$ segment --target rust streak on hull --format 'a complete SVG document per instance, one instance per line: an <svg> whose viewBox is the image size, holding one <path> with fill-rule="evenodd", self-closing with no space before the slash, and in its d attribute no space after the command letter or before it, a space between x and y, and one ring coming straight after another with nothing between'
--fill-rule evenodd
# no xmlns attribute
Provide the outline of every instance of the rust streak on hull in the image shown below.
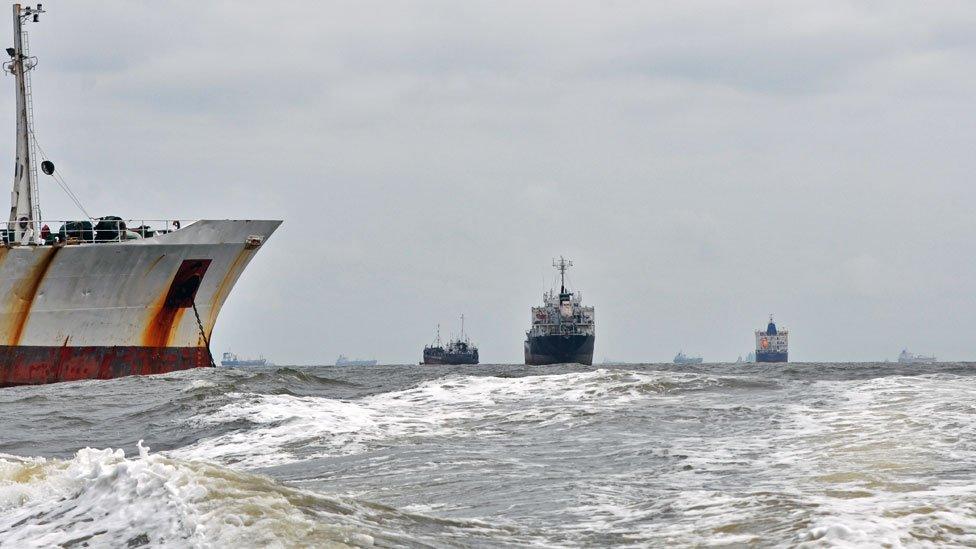
<svg viewBox="0 0 976 549"><path fill-rule="evenodd" d="M193 306L196 293L205 276L211 262L211 259L188 259L183 261L171 279L167 292L159 296L150 310L154 311L145 328L142 335L142 345L149 347L167 347L173 345L174 332L178 327L187 309Z"/></svg>
<svg viewBox="0 0 976 549"><path fill-rule="evenodd" d="M186 309L178 309L170 307L162 307L157 313L150 322L146 330L143 339L143 345L151 347L164 347L169 345L172 341L174 329L180 322Z"/></svg>
<svg viewBox="0 0 976 549"><path fill-rule="evenodd" d="M143 332L142 339L142 345L148 347L165 347L169 345L173 336L174 328L179 325L186 310L185 308L179 308L166 305L166 295L162 294L152 308L153 313Z"/></svg>
<svg viewBox="0 0 976 549"><path fill-rule="evenodd" d="M52 247L40 253L45 254L12 289L12 300L10 310L11 325L8 329L9 338L8 345L18 345L31 311L32 306L42 282L60 248Z"/></svg>
<svg viewBox="0 0 976 549"><path fill-rule="evenodd" d="M209 367L209 357L202 348L166 347L159 348L126 346L114 347L96 347L0 346L0 387L95 379L108 379L131 375L146 375L166 373L193 368Z"/></svg>

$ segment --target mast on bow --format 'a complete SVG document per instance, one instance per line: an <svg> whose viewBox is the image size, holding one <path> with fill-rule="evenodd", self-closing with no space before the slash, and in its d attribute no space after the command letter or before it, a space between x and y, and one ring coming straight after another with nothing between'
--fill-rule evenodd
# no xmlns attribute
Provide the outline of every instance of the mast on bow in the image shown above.
<svg viewBox="0 0 976 549"><path fill-rule="evenodd" d="M40 236L40 210L38 198L36 165L34 157L33 130L33 114L29 71L37 65L37 58L29 55L29 41L22 23L37 22L40 14L44 12L40 3L35 8L13 4L14 46L6 50L11 59L3 65L6 71L13 74L15 78L17 120L15 173L9 220L13 238L10 240L21 242L29 232L31 242L36 242Z"/></svg>
<svg viewBox="0 0 976 549"><path fill-rule="evenodd" d="M553 267L560 271L561 279L561 287L560 294L566 294L565 283L565 273L567 269L573 265L572 261L564 259L561 255L558 260L553 259Z"/></svg>

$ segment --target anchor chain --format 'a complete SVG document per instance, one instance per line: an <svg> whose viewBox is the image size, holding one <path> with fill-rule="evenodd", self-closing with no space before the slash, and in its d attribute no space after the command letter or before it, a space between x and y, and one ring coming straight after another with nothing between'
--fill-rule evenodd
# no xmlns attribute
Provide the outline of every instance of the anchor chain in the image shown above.
<svg viewBox="0 0 976 549"><path fill-rule="evenodd" d="M206 334L199 314L196 305L195 300L191 301L192 306L201 336L206 345L206 348L211 367L216 367L216 366L210 347L210 343L209 339Z"/></svg>

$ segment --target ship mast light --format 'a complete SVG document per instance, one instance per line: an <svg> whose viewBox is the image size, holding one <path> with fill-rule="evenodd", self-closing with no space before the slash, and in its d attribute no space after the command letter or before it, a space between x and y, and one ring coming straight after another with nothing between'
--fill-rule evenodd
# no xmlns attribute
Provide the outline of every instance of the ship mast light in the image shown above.
<svg viewBox="0 0 976 549"><path fill-rule="evenodd" d="M46 12L42 8L42 4L38 3L35 8L28 7L24 8L24 11L21 17L24 20L31 20L34 22L39 22L39 15Z"/></svg>

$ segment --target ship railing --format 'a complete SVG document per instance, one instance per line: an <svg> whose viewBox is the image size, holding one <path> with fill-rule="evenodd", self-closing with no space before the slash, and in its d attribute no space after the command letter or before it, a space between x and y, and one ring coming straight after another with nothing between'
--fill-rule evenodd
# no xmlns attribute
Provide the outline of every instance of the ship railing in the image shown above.
<svg viewBox="0 0 976 549"><path fill-rule="evenodd" d="M575 325L571 328L565 329L559 327L559 325L535 325L527 332L531 334L551 335L570 334L591 334L595 332L595 326L592 324L586 324L584 325Z"/></svg>
<svg viewBox="0 0 976 549"><path fill-rule="evenodd" d="M96 243L119 242L148 238L177 231L197 221L186 219L117 219L113 217L84 220L23 220L0 223L0 244L7 247L22 245L66 245Z"/></svg>
<svg viewBox="0 0 976 549"><path fill-rule="evenodd" d="M561 323L543 322L541 323L533 322L532 327L547 327L558 328L561 326L571 325L576 326L593 326L595 323L592 321L578 321L580 322L565 323Z"/></svg>

